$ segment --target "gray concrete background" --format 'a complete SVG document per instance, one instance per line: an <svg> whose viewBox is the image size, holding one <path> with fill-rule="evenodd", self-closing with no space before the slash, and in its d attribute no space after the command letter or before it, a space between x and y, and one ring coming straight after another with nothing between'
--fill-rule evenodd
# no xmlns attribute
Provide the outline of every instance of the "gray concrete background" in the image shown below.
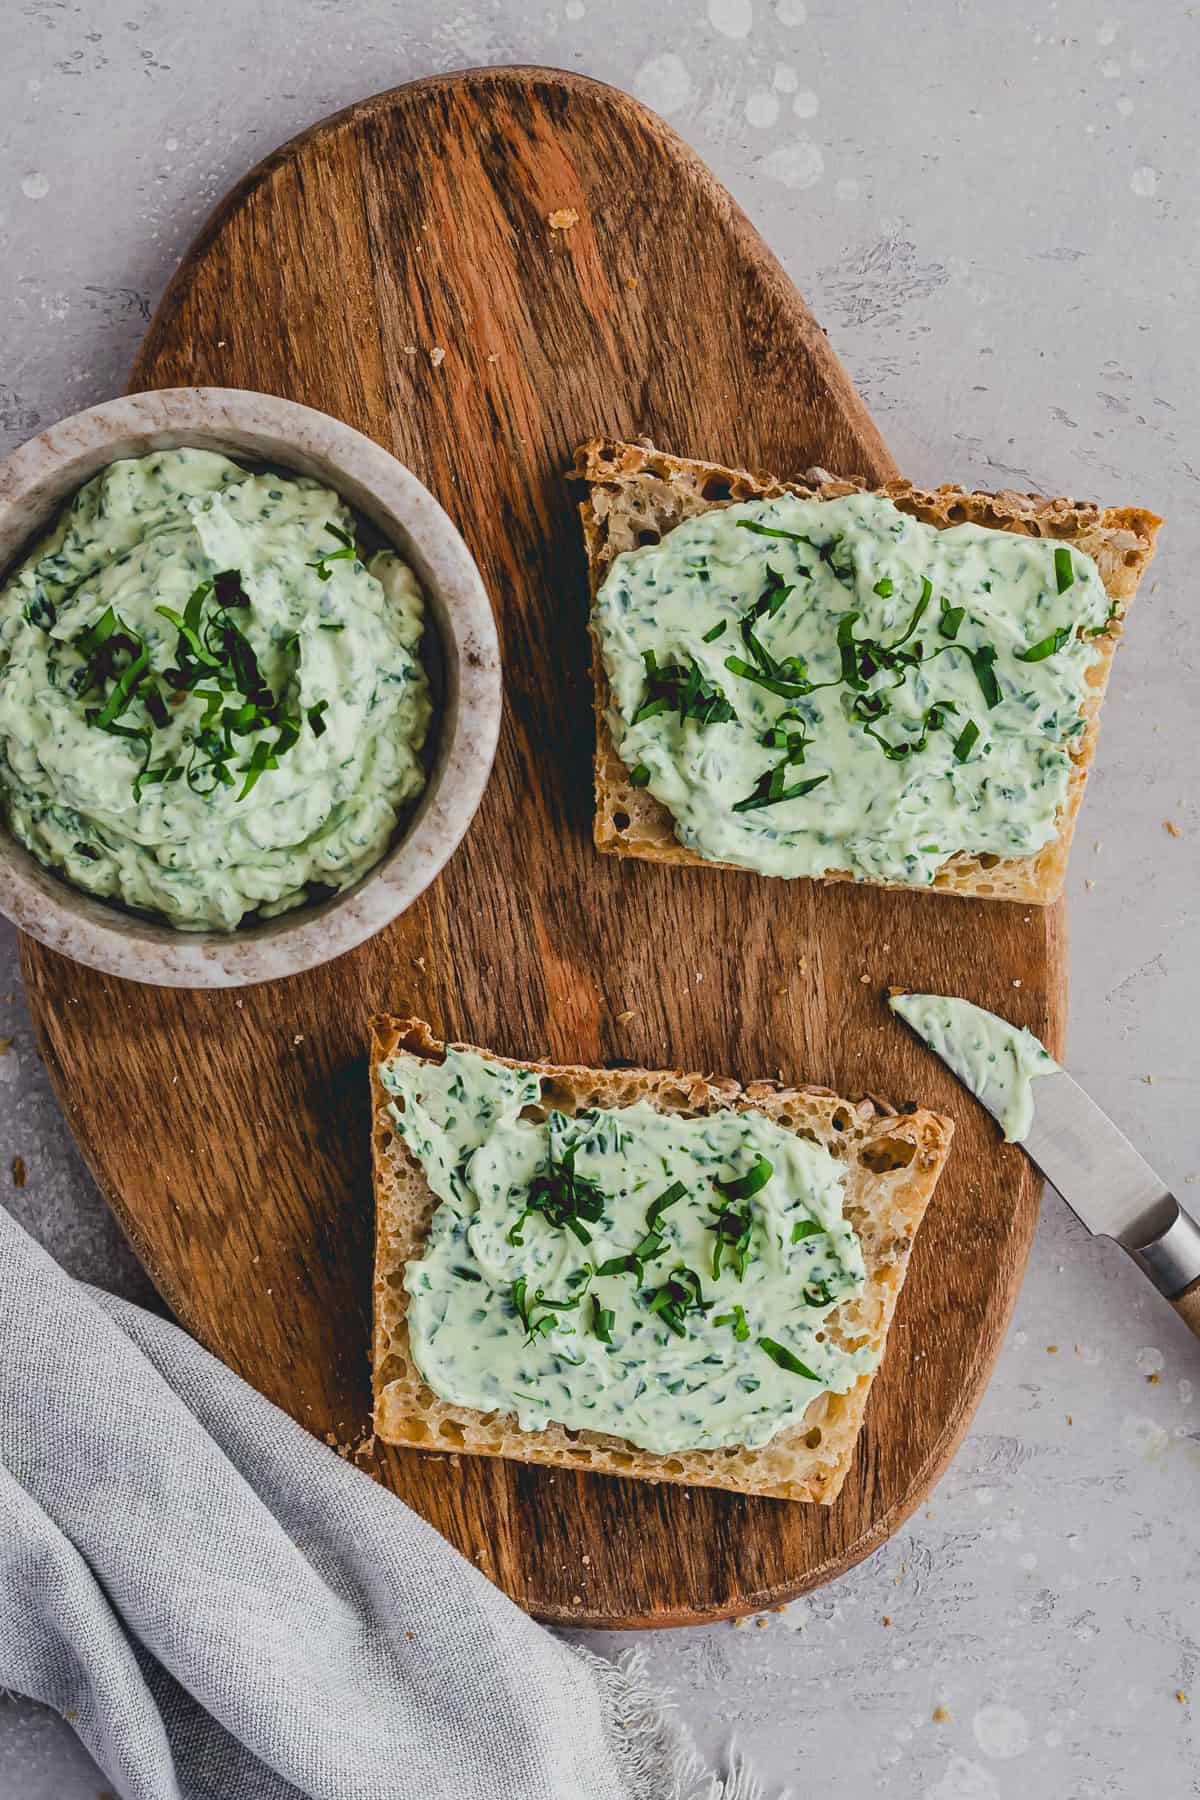
<svg viewBox="0 0 1200 1800"><path fill-rule="evenodd" d="M640 93L696 145L765 233L826 327L910 475L1149 503L1171 522L1121 656L1071 874L1074 1071L1199 1207L1200 939L1196 724L1199 689L1193 590L1199 552L1196 179L1200 9L1177 0L1012 0L1004 7L951 0L659 0L449 0L0 0L0 449L120 387L147 317L176 261L210 206L262 153L353 98L426 72L485 62L546 62L586 71ZM1200 1555L1200 1349L1116 1252L1092 1243L1051 1195L996 1380L952 1469L908 1528L848 1578L759 1623L656 1635L641 1647L709 1752L735 1731L763 1775L844 1800L885 1793L895 1800L1171 1800L1200 1791L1200 1636L1194 1568ZM147 1289L76 1156L33 1049L10 932L0 950L0 1168L23 1156L29 1181L3 1198L70 1269L143 1298ZM56 1718L0 1701L0 1800L92 1800L106 1786Z"/></svg>

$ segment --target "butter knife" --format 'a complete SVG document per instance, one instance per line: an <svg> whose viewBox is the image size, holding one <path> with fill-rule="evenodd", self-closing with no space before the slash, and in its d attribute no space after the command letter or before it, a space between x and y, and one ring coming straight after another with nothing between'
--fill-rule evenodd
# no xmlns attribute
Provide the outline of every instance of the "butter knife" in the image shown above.
<svg viewBox="0 0 1200 1800"><path fill-rule="evenodd" d="M888 1000L892 1009L999 1121L1007 1140L1018 1143L1092 1234L1109 1237L1123 1248L1173 1306L1195 1336L1200 1337L1200 1228L1116 1125L1030 1033L969 1002L950 997L894 991Z"/></svg>

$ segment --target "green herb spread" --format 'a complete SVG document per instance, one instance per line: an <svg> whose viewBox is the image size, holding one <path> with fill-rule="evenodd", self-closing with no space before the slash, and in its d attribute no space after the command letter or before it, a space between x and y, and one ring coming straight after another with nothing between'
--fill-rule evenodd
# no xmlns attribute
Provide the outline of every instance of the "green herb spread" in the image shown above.
<svg viewBox="0 0 1200 1800"><path fill-rule="evenodd" d="M182 448L115 463L89 482L0 590L0 793L11 830L37 858L93 894L161 915L180 928L234 928L250 912L266 918L354 883L383 855L402 811L425 784L420 754L430 719L429 689L419 657L423 607L414 576L392 551L360 557L352 517L337 495L310 479L247 471L221 454Z"/></svg>
<svg viewBox="0 0 1200 1800"><path fill-rule="evenodd" d="M1071 746L1083 731L1086 678L1113 612L1093 561L1074 547L970 524L939 530L901 513L888 498L866 494L824 501L785 497L710 509L682 523L656 544L618 555L596 598L594 620L612 693L608 726L632 779L668 808L680 841L698 855L789 878L847 871L856 877L924 886L953 853L1030 856L1055 837L1068 785Z"/></svg>
<svg viewBox="0 0 1200 1800"><path fill-rule="evenodd" d="M863 1290L865 1273L859 1239L843 1215L843 1169L827 1151L753 1112L719 1111L699 1118L660 1114L647 1103L568 1115L544 1110L538 1074L501 1067L473 1053L450 1051L440 1066L401 1053L382 1068L396 1124L439 1200L422 1256L405 1268L411 1347L420 1374L438 1396L469 1408L515 1414L525 1430L557 1424L606 1432L656 1452L762 1443L799 1419L820 1391L847 1392L874 1362L873 1350L843 1351L821 1329L832 1307Z"/></svg>
<svg viewBox="0 0 1200 1800"><path fill-rule="evenodd" d="M1006 1142L1022 1142L1032 1125L1034 1113L1033 1079L1060 1071L1060 1067L1034 1035L965 1000L926 994L892 995L889 1004L999 1120Z"/></svg>

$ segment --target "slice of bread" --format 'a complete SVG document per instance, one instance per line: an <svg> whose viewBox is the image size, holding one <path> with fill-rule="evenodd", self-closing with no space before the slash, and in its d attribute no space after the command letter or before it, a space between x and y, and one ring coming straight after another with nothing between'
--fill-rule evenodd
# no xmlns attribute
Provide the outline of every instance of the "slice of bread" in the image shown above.
<svg viewBox="0 0 1200 1800"><path fill-rule="evenodd" d="M1057 899L1062 891L1073 828L1097 742L1100 710L1123 618L1152 557L1159 517L1139 507L1102 509L1093 504L1014 493L972 493L950 485L924 491L905 481L894 481L879 490L903 512L941 529L969 521L985 527L1067 541L1093 557L1115 612L1110 628L1097 640L1101 653L1089 672L1085 728L1071 748L1072 772L1056 836L1035 855L1009 858L958 853L940 867L932 885L935 891L1045 905ZM863 490L863 484L813 469L795 483L666 454L650 446L596 437L577 450L574 474L588 486L581 510L593 601L616 555L657 541L682 521L712 507L787 494L830 499ZM615 750L607 721L612 696L594 630L592 660L596 730L594 840L601 852L665 863L734 867L702 858L678 842L670 813L645 789L635 787ZM850 872L830 872L825 881L854 880Z"/></svg>
<svg viewBox="0 0 1200 1800"><path fill-rule="evenodd" d="M661 1455L641 1450L614 1436L550 1425L539 1431L522 1431L514 1417L473 1411L439 1399L423 1381L411 1355L406 1319L405 1264L420 1255L437 1202L420 1167L395 1129L379 1066L398 1052L440 1061L446 1050L422 1020L381 1017L372 1020L371 1067L376 1238L373 1372L376 1434L390 1444L494 1456L823 1503L833 1502L851 1463L873 1376L865 1373L846 1395L819 1394L800 1422L757 1449L732 1448ZM869 1344L882 1354L913 1242L948 1153L954 1124L943 1116L919 1109L899 1115L872 1098L851 1102L819 1088L786 1089L765 1081L742 1088L733 1080L670 1072L606 1071L489 1057L497 1063L538 1072L546 1105L567 1113L591 1107L621 1107L644 1098L660 1111L695 1115L726 1107L757 1112L825 1147L846 1166L846 1213L860 1238L868 1277L863 1293L833 1309L824 1327L846 1348Z"/></svg>

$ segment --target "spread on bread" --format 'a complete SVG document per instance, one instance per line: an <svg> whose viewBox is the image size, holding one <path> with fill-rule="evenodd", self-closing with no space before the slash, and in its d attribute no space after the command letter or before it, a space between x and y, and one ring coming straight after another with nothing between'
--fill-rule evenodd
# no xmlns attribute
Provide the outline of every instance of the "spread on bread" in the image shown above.
<svg viewBox="0 0 1200 1800"><path fill-rule="evenodd" d="M91 893L159 915L178 927L232 929L248 914L268 917L353 884L383 855L403 810L425 784L420 754L430 719L429 689L420 659L423 604L414 576L394 552L359 553L353 517L337 495L310 478L247 470L221 454L184 447L117 462L90 480L0 590L0 796L10 828L33 855Z"/></svg>
<svg viewBox="0 0 1200 1800"><path fill-rule="evenodd" d="M965 523L940 530L902 512L884 495L863 493L822 500L787 495L710 508L680 522L656 543L617 554L595 597L593 621L611 692L607 726L632 780L668 808L681 844L698 856L789 878L847 872L860 879L926 886L955 853L1002 858L1033 855L1055 837L1068 792L1072 748L1085 732L1088 678L1114 614L1093 559L1074 545Z"/></svg>
<svg viewBox="0 0 1200 1800"><path fill-rule="evenodd" d="M1033 1034L966 1000L928 994L901 993L890 996L889 1007L909 1024L998 1119L1006 1142L1022 1142L1034 1120L1033 1079L1060 1071L1060 1066Z"/></svg>
<svg viewBox="0 0 1200 1800"><path fill-rule="evenodd" d="M396 1128L438 1201L421 1255L405 1265L409 1343L419 1374L436 1396L483 1413L515 1413L522 1429L535 1431L549 1423L611 1434L652 1452L762 1444L799 1419L820 1392L847 1393L876 1362L872 1346L845 1347L824 1327L835 1306L863 1292L866 1274L860 1241L843 1213L845 1169L825 1148L750 1109L725 1108L693 1116L658 1111L646 1101L567 1114L545 1107L539 1074L450 1048L441 1063L398 1051L379 1067Z"/></svg>

